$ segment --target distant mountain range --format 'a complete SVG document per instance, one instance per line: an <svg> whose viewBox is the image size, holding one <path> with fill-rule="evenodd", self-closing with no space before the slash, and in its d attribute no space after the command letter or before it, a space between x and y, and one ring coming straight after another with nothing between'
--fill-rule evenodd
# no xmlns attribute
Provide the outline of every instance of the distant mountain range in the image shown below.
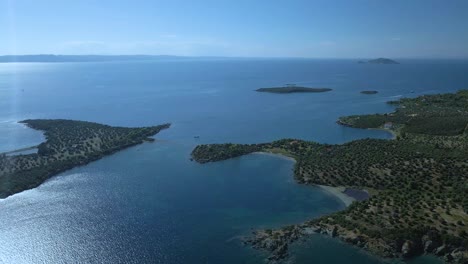
<svg viewBox="0 0 468 264"><path fill-rule="evenodd" d="M118 61L144 61L150 60L185 59L195 59L193 58L202 59L216 59L221 57L186 57L182 56L162 55L61 55L41 54L39 55L8 55L0 56L0 63L19 62L95 62Z"/></svg>
<svg viewBox="0 0 468 264"><path fill-rule="evenodd" d="M43 54L37 54L35 55L0 55L0 63L23 62L45 62L49 63L60 62L98 62L121 61L143 61L166 60L199 60L201 59L206 60L229 59L252 59L257 57L235 57L211 56L186 56L164 55L65 55ZM399 62L385 58L376 59L365 61L360 61L357 63L380 64L399 64ZM306 58L289 58L292 59L308 59ZM283 58L267 58L270 59L285 59ZM259 59L267 59L265 58L258 57Z"/></svg>

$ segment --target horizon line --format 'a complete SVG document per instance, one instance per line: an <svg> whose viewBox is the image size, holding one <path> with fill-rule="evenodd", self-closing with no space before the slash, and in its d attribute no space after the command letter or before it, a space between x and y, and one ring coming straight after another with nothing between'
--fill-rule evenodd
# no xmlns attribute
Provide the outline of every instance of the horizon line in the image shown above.
<svg viewBox="0 0 468 264"><path fill-rule="evenodd" d="M397 56L393 57L387 56L376 56L370 57L366 56L360 57L318 57L296 56L232 56L210 55L181 55L159 54L64 54L42 53L38 53L36 54L4 54L0 55L0 58L11 57L11 58L18 57L48 56L53 57L67 57L65 56L74 57L162 57L185 58L215 58L238 59L351 59L370 59L381 58L404 59L436 59L461 60L468 60L468 57L458 57L436 56Z"/></svg>

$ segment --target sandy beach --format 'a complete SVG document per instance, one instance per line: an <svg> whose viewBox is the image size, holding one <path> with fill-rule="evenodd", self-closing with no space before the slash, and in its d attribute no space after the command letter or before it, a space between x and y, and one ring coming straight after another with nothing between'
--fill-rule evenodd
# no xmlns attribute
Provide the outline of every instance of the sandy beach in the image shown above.
<svg viewBox="0 0 468 264"><path fill-rule="evenodd" d="M332 194L341 200L346 206L347 207L355 200L353 197L349 196L344 193L343 192L345 188L343 187L335 187L323 185L315 185L317 186L328 192Z"/></svg>
<svg viewBox="0 0 468 264"><path fill-rule="evenodd" d="M340 199L346 206L347 208L353 201L357 200L352 197L342 192L346 189L343 187L335 187L323 185L315 185L317 186ZM251 154L255 154L266 155L277 157L288 160L293 162L297 162L294 158L283 155L278 153L264 152L255 152Z"/></svg>
<svg viewBox="0 0 468 264"><path fill-rule="evenodd" d="M390 129L382 128L367 128L370 130L376 130L385 131L391 134L392 136L392 138L390 139L395 140L397 138L397 134L394 130Z"/></svg>

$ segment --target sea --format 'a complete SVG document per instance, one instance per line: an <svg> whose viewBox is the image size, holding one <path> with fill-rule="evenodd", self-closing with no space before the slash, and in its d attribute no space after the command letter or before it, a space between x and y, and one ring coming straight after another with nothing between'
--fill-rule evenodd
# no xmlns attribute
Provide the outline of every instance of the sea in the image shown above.
<svg viewBox="0 0 468 264"><path fill-rule="evenodd" d="M301 222L345 209L342 201L318 187L297 184L293 178L293 161L257 153L216 163L200 164L190 161L190 153L196 145L211 143L260 143L285 138L294 138L332 144L340 144L364 138L391 139L392 135L384 131L355 129L336 124L337 118L344 115L392 112L394 108L387 101L427 94L453 92L468 87L468 62L460 60L401 60L399 65L358 64L355 60L283 59L243 59L200 59L81 63L14 63L0 64L0 153L36 145L45 140L43 134L17 123L25 119L71 119L97 122L115 126L149 126L170 122L172 126L156 135L157 140L129 148L82 167L77 167L53 177L37 188L18 193L0 201L0 263L192 263L197 264L262 263L268 254L243 245L240 239L257 229L278 227ZM292 245L290 263L357 263L372 264L401 262L380 259L336 239L317 234ZM299 86L333 88L330 93L275 94L254 92L257 88L281 86L291 82ZM435 257L425 256L407 261L413 264L440 263ZM379 94L371 95L360 94L361 90L378 90Z"/></svg>

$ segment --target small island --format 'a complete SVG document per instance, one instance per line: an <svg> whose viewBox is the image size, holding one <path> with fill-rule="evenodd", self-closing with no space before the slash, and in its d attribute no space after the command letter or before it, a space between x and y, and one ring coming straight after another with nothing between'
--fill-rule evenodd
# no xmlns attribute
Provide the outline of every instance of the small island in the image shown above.
<svg viewBox="0 0 468 264"><path fill-rule="evenodd" d="M59 173L90 162L94 161L123 149L148 141L154 141L150 137L169 127L170 123L156 126L136 128L116 127L90 122L59 119L55 120L39 119L37 120L25 120L20 122L34 129L45 132L46 141L34 147L39 151L35 153L24 155L7 155L12 152L0 154L0 198L4 198L22 191L37 187L46 180Z"/></svg>
<svg viewBox="0 0 468 264"><path fill-rule="evenodd" d="M345 193L353 196L356 200L344 210L302 223L275 229L257 230L243 241L247 244L270 253L268 259L272 262L287 258L289 245L314 233L332 236L384 258L401 258L406 259L423 254L434 254L448 263L468 263L468 143L468 89L453 94L428 95L388 102L398 107L394 113L341 117L338 123L355 128L376 128L387 129L396 134L396 140L368 139L358 140L339 145L322 144L295 139L283 139L269 143L253 144L221 144L199 145L192 152L193 159L200 163L220 161L256 152L268 152L295 158L294 176L297 183L345 188Z"/></svg>
<svg viewBox="0 0 468 264"><path fill-rule="evenodd" d="M364 64L396 64L400 64L399 62L386 58L376 58L378 59L374 59L366 61L360 61L357 63Z"/></svg>
<svg viewBox="0 0 468 264"><path fill-rule="evenodd" d="M329 88L312 88L297 86L294 84L287 84L286 86L280 87L264 88L260 88L255 91L259 92L280 93L315 93L328 92L333 90Z"/></svg>
<svg viewBox="0 0 468 264"><path fill-rule="evenodd" d="M368 95L377 94L378 92L379 91L372 90L364 90L366 91L362 91L359 93Z"/></svg>

